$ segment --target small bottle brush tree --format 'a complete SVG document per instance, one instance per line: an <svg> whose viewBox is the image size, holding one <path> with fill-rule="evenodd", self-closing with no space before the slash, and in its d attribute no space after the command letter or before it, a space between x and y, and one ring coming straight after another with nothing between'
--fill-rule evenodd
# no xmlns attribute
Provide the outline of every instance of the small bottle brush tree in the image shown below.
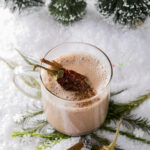
<svg viewBox="0 0 150 150"><path fill-rule="evenodd" d="M85 14L86 2L83 1L85 0L52 0L50 4L49 5L49 9L50 13L54 16L55 19L63 24L67 25L76 21L82 19L83 15Z"/></svg>
<svg viewBox="0 0 150 150"><path fill-rule="evenodd" d="M143 23L149 15L150 13L150 1L148 0L98 0L97 7L98 5L98 10L102 15L107 17L112 16L115 23L118 23L123 25L127 25L131 27L135 27Z"/></svg>
<svg viewBox="0 0 150 150"><path fill-rule="evenodd" d="M20 11L26 8L33 7L42 6L44 4L43 0L3 0L7 3L5 4L11 4L8 6L10 6L12 11L15 11L17 9Z"/></svg>

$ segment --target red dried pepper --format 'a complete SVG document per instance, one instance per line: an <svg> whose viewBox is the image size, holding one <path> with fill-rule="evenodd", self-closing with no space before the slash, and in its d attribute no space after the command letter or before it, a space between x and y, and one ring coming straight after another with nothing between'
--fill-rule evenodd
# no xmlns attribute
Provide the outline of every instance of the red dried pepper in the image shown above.
<svg viewBox="0 0 150 150"><path fill-rule="evenodd" d="M89 85L86 80L88 79L83 75L72 70L70 70L63 68L60 64L55 61L50 62L50 61L43 59L41 59L41 62L45 63L49 65L51 65L54 70L52 71L57 71L57 81L61 86L63 88L66 90L73 91L78 91L83 92L89 90L93 89ZM59 75L59 72L61 72L61 75Z"/></svg>
<svg viewBox="0 0 150 150"><path fill-rule="evenodd" d="M57 81L61 86L62 87L66 90L75 91L85 91L91 87L89 85L86 81L86 77L72 70L63 69L64 72L63 77L57 79Z"/></svg>

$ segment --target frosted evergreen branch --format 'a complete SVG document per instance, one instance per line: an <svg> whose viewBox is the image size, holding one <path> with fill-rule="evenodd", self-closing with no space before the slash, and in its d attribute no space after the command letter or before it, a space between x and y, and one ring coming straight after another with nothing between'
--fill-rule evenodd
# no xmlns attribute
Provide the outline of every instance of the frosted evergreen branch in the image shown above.
<svg viewBox="0 0 150 150"><path fill-rule="evenodd" d="M116 121L120 119L120 117L126 114L130 114L131 111L135 109L144 102L148 99L150 98L150 93L148 93L139 97L135 100L128 103L115 103L114 100L111 100L109 104L109 108L107 117L104 123L105 124L107 124L111 122L112 121L116 122Z"/></svg>
<svg viewBox="0 0 150 150"><path fill-rule="evenodd" d="M131 139L134 140L139 141L146 144L150 144L150 141L146 139L140 138L135 136L131 133L122 131L118 132L120 133L120 135L126 136L126 137ZM111 127L106 127L106 126L100 129L114 133L117 131L115 129Z"/></svg>
<svg viewBox="0 0 150 150"><path fill-rule="evenodd" d="M37 145L35 150L42 150L48 148L50 148L58 143L60 143L63 139L64 141L64 138L58 138L58 139L48 141L50 142L45 142L42 144L38 146ZM68 138L65 138L65 140L66 139Z"/></svg>
<svg viewBox="0 0 150 150"><path fill-rule="evenodd" d="M141 129L149 134L150 134L150 123L148 119L141 117L136 117L136 115L125 115L123 118L123 126L124 124L127 128L131 129L130 128L136 129L134 128L141 128Z"/></svg>
<svg viewBox="0 0 150 150"><path fill-rule="evenodd" d="M43 134L35 132L13 132L12 135L13 138L18 137L23 137L25 135L30 135L32 137L36 137L45 138L51 140L55 140L57 138L61 138L65 139L70 137L68 136L57 132L55 133L47 134Z"/></svg>
<svg viewBox="0 0 150 150"><path fill-rule="evenodd" d="M26 115L22 116L22 118L20 122L18 123L21 124L25 124L26 121L31 118L44 113L44 111L40 109L41 110L37 111L31 113L31 112ZM36 109L38 109L37 107Z"/></svg>
<svg viewBox="0 0 150 150"><path fill-rule="evenodd" d="M43 114L45 112L42 110L35 112L29 114L25 116L23 116L23 120L33 117L34 117L40 114Z"/></svg>
<svg viewBox="0 0 150 150"><path fill-rule="evenodd" d="M42 129L43 128L48 124L48 122L44 120L40 120L39 122L38 120L38 124L34 127L25 129L22 129L26 132L35 132L39 131L39 133Z"/></svg>

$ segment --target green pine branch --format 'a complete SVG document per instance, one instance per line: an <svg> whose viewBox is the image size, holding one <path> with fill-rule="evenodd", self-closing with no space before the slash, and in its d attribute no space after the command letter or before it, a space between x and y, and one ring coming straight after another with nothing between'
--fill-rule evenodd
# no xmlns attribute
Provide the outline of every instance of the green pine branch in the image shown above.
<svg viewBox="0 0 150 150"><path fill-rule="evenodd" d="M45 111L41 110L36 112L30 113L27 115L23 116L23 121L25 121L25 120L36 116L44 113L44 112Z"/></svg>
<svg viewBox="0 0 150 150"><path fill-rule="evenodd" d="M59 143L63 140L65 139L63 138L57 138L59 139L52 140L45 142L44 143L37 146L36 146L35 150L42 150L47 148L51 148L52 147L58 143ZM66 139L67 139L67 138L66 137Z"/></svg>
<svg viewBox="0 0 150 150"><path fill-rule="evenodd" d="M120 133L120 135L126 136L128 138L134 140L139 141L146 144L150 144L150 141L146 139L140 138L135 136L131 133L122 131L118 132ZM115 129L111 127L105 127L107 126L103 127L100 129L114 133L117 131Z"/></svg>
<svg viewBox="0 0 150 150"><path fill-rule="evenodd" d="M23 126L27 125L26 124L26 122L30 121L28 120L31 119L39 115L42 115L44 113L43 109L44 108L40 105L33 104L32 106L28 106L27 108L28 112L27 110L26 115L23 115L20 120L21 121L17 122L19 124ZM40 121L37 123L42 123Z"/></svg>
<svg viewBox="0 0 150 150"><path fill-rule="evenodd" d="M47 134L43 134L35 132L32 132L28 131L30 132L24 131L26 132L13 132L12 135L13 138L18 137L23 137L25 135L31 135L29 136L34 137L45 138L51 140L59 139L60 138L65 139L69 138L69 136L62 134L58 132Z"/></svg>
<svg viewBox="0 0 150 150"><path fill-rule="evenodd" d="M146 118L140 117L136 117L136 115L125 115L123 118L123 125L127 127L129 129L141 128L142 130L149 134L150 134L150 123L148 119Z"/></svg>
<svg viewBox="0 0 150 150"><path fill-rule="evenodd" d="M30 133L36 132L40 132L47 124L48 126L48 122L44 120L38 120L35 126L31 128L24 128L22 129L26 132L32 132Z"/></svg>
<svg viewBox="0 0 150 150"><path fill-rule="evenodd" d="M112 100L110 101L109 106L108 114L104 123L105 124L107 124L111 122L112 121L116 122L116 121L120 119L120 117L125 115L126 114L130 114L131 111L135 109L148 99L150 98L150 93L146 93L148 94L145 94L139 97L133 101L132 101L128 103L116 103Z"/></svg>

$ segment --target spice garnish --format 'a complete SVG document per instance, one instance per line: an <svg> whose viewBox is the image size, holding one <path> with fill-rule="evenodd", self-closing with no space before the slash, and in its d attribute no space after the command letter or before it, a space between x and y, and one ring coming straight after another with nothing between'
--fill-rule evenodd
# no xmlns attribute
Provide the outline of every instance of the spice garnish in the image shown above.
<svg viewBox="0 0 150 150"><path fill-rule="evenodd" d="M81 147L82 149L84 145L82 141L79 142L68 149L66 150L81 150Z"/></svg>
<svg viewBox="0 0 150 150"><path fill-rule="evenodd" d="M88 84L87 80L88 80L86 76L83 75L72 70L67 69L62 67L62 65L61 65L55 61L49 61L43 58L44 59L40 59L40 61L47 64L51 66L53 70L49 72L52 72L50 73L54 72L53 75L55 75L57 77L57 81L60 85L60 86L66 90L72 91L85 92L89 91L93 91L89 84Z"/></svg>

